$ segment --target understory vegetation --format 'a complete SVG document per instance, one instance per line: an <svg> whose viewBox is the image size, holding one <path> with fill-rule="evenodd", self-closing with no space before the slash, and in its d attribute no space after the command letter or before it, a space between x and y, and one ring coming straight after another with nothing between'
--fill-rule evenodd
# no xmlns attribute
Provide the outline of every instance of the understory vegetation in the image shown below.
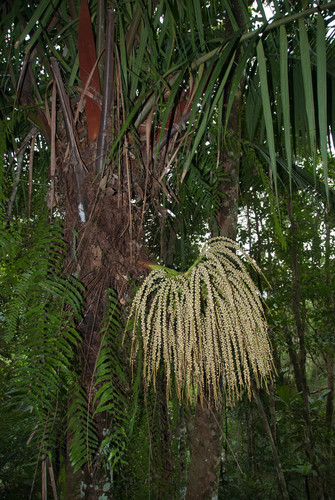
<svg viewBox="0 0 335 500"><path fill-rule="evenodd" d="M247 393L232 407L224 404L220 426L222 445L219 480L219 496L237 499L277 497L273 452L266 428L270 428L291 499L311 498L309 488L314 475L308 440L312 439L316 461L325 490L330 493L334 486L333 448L334 444L333 416L334 338L334 216L321 198L305 190L296 190L292 202L288 197L280 196L280 238L265 196L252 189L241 200L239 243L263 270L264 277L250 272L263 296L274 360L273 382L259 393L259 399L249 399ZM67 404L72 400L69 418L76 438L81 426L87 427L87 405L73 373L79 357L75 354L79 338L72 324L81 307L81 285L74 277L72 282L62 278L62 266L65 250L61 237L61 221L51 229L47 216L39 206L39 222L16 221L2 236L1 301L1 409L0 418L1 496L8 499L29 497L28 490L32 489L32 498L38 498L42 479L42 454L50 456L60 489L63 481ZM165 376L158 370L155 393L151 388L145 393L139 373L132 372L121 336L114 333L125 327L112 291L108 314L101 334L104 340L100 361L97 367L97 383L106 382L96 411L107 409L114 418L102 449L115 487L112 498L155 498L156 492L163 488L167 495L181 494L187 483L187 467L189 459L188 431L194 410L192 404L181 403L174 392L165 402ZM73 460L82 460L87 444L79 434L77 448L73 450ZM116 388L112 386L111 372L118 381ZM88 445L93 447L95 438L93 430ZM48 401L40 395L48 393Z"/></svg>
<svg viewBox="0 0 335 500"><path fill-rule="evenodd" d="M334 436L335 266L335 163L333 154L335 131L335 3L231 0L92 1L80 0L8 0L1 5L0 82L0 495L1 499L178 500L275 500L331 500L335 489Z"/></svg>

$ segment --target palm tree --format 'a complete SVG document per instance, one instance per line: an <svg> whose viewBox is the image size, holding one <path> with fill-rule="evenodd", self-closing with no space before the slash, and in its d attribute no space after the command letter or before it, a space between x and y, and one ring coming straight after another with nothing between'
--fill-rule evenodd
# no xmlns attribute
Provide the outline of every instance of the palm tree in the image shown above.
<svg viewBox="0 0 335 500"><path fill-rule="evenodd" d="M86 498L95 498L111 487L110 472L102 466L107 462L112 471L123 461L122 452L131 433L140 401L141 361L133 380L128 363L131 341L128 333L122 345L124 319L128 313L135 284L141 283L155 262L171 268L174 262L184 272L191 264L203 232L235 240L240 180L242 189L261 183L266 191L275 219L278 193L281 189L293 190L296 183L317 183L323 189L326 200L331 200L327 162L330 140L334 133L334 65L331 23L335 2L319 4L301 2L292 7L286 2L269 2L269 11L265 12L262 2L250 4L243 0L205 2L197 1L126 2L42 0L28 3L12 0L2 6L1 149L4 156L1 199L4 222L2 231L8 270L16 263L17 280L13 278L2 300L9 302L7 327L8 341L35 317L22 311L33 311L38 299L44 305L35 314L50 315L40 328L30 327L36 337L23 356L28 368L20 374L19 382L25 381L37 428L30 437L38 442L44 480L48 463L66 471L65 492L68 499L81 479ZM191 438L187 498L210 498L215 493L216 473L221 451L219 427L220 410L203 407L198 401ZM157 388L161 419L168 414L163 373L157 367ZM20 233L31 249L20 262L18 227L23 227L22 213L27 221ZM41 384L32 385L31 371L43 354ZM157 496L168 494L167 475L170 465L166 459ZM54 429L61 435L68 429L62 444L66 458L56 459L60 447ZM278 472L280 498L288 498L283 476ZM54 345L60 350L54 364L47 363ZM320 498L324 494L316 471L316 489ZM38 266L38 272L25 273L26 266ZM318 151L322 157L322 173L316 161ZM51 257L43 256L43 247ZM65 412L69 423L64 427Z"/></svg>

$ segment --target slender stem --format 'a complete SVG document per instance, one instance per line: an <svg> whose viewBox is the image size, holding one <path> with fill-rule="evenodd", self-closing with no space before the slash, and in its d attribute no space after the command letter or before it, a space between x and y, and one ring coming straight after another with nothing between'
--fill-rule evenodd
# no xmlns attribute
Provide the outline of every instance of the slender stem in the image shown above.
<svg viewBox="0 0 335 500"><path fill-rule="evenodd" d="M102 172L107 153L107 120L110 109L110 105L113 92L114 82L114 39L115 17L114 10L108 8L107 15L106 44L106 55L105 66L102 110L101 114L100 129L98 139L97 148L96 171L97 174Z"/></svg>
<svg viewBox="0 0 335 500"><path fill-rule="evenodd" d="M278 492L282 500L289 500L289 496L286 483L279 456L268 421L262 402L257 389L254 386L254 394L260 415L262 421L269 441L272 452L273 460L278 486Z"/></svg>
<svg viewBox="0 0 335 500"><path fill-rule="evenodd" d="M101 57L99 59L98 67L100 79L101 84L103 80L104 64L104 55L103 53L105 37L105 14L106 10L105 5L105 0L98 0L97 3L97 43L96 41L97 49L97 53L98 57L101 53Z"/></svg>

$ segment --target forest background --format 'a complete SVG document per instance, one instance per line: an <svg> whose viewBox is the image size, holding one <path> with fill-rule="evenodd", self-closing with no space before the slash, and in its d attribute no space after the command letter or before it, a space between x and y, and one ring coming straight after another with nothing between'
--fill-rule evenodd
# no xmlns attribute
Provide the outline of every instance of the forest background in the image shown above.
<svg viewBox="0 0 335 500"><path fill-rule="evenodd" d="M5 499L32 498L97 499L130 498L331 499L335 488L334 445L334 381L335 267L334 165L335 101L334 2L217 0L106 1L102 0L46 0L34 1L8 0L1 3L0 172L0 497ZM174 275L186 282L202 247L210 236L234 239L263 271L259 275L242 254L241 258L262 296L273 356L273 372L260 384L257 369L252 369L252 385L236 383L237 400L232 405L223 372L208 385L199 378L179 391L173 361L161 360L154 385L146 382L142 340L136 359L132 355L131 326L126 324L134 295L154 265L161 265L161 282ZM165 300L172 333L178 323L171 323L178 294L167 296L158 283L156 291ZM208 298L214 278L200 282L202 315L210 307ZM237 320L235 326L211 330L214 335L231 335L232 342L243 321ZM241 300L241 309L249 322L251 305ZM216 383L219 388L216 403L207 404ZM150 334L157 340L164 329L156 328ZM240 358L235 350L233 364L238 372ZM203 328L204 344L209 343L208 329ZM171 368L170 387L165 384Z"/></svg>

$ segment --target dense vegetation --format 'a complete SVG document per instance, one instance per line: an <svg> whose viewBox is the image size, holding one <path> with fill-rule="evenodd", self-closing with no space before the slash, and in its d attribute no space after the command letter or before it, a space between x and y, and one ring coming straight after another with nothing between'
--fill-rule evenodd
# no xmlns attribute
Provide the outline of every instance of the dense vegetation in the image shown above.
<svg viewBox="0 0 335 500"><path fill-rule="evenodd" d="M0 158L0 497L9 500L30 498L151 499L331 499L335 486L334 448L335 200L333 151L335 122L334 2L271 2L175 0L118 2L74 0L5 1L1 17ZM198 256L209 237L219 237L215 253ZM268 345L260 306L261 296L268 328ZM141 322L136 327L136 291ZM273 366L268 352L271 343Z"/></svg>

